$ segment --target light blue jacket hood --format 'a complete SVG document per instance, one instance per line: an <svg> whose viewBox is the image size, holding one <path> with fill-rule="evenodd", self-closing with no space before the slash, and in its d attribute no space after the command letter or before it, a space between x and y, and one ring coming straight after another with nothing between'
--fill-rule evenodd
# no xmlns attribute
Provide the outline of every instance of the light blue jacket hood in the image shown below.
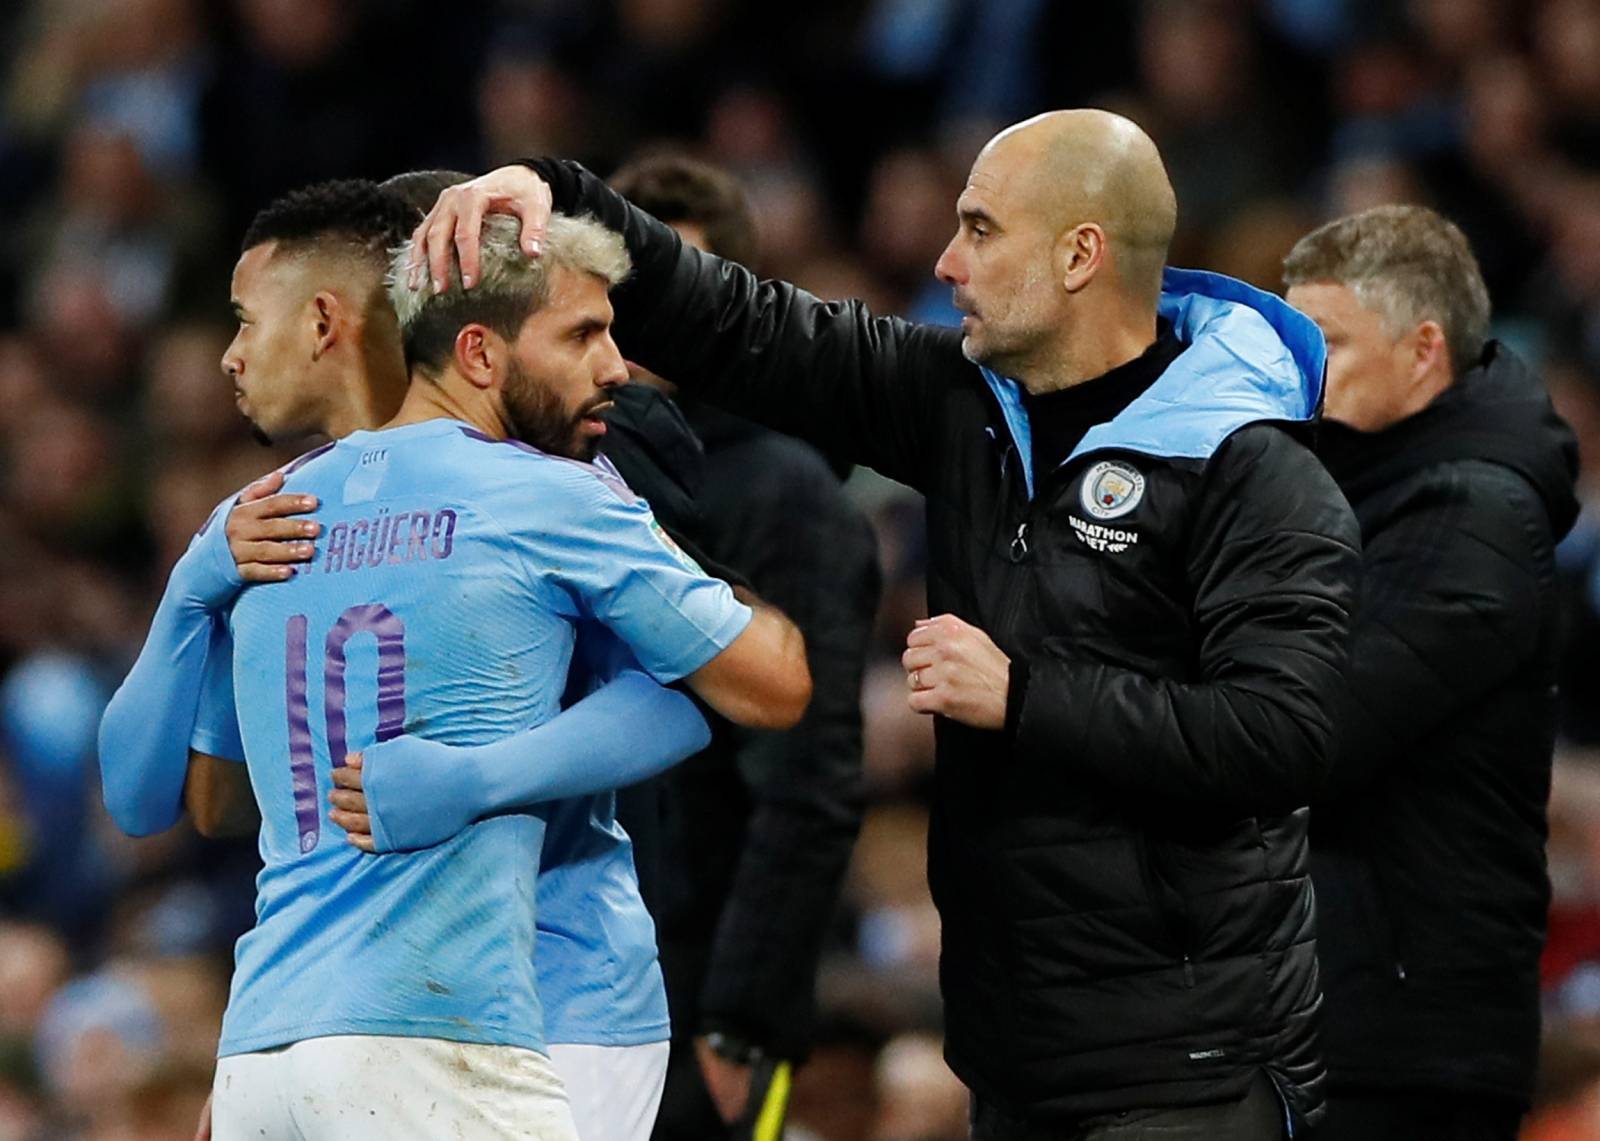
<svg viewBox="0 0 1600 1141"><path fill-rule="evenodd" d="M1314 322L1276 296L1215 272L1166 269L1157 313L1171 322L1177 335L1188 346L1146 391L1114 418L1089 430L1067 460L1098 450L1119 449L1161 458L1208 459L1226 438L1248 424L1262 421L1307 422L1315 417L1321 401L1326 353L1323 337ZM1001 406L1021 458L1030 500L1035 492L1030 429L1019 383L985 368L981 371Z"/></svg>

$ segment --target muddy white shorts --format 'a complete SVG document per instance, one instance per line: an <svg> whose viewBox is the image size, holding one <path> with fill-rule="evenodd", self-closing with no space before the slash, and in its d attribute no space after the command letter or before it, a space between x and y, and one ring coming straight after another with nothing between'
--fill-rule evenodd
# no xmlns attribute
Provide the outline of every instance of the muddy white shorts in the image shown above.
<svg viewBox="0 0 1600 1141"><path fill-rule="evenodd" d="M670 1045L667 1041L630 1046L550 1044L550 1059L565 1087L580 1141L649 1141L665 1086Z"/></svg>
<svg viewBox="0 0 1600 1141"><path fill-rule="evenodd" d="M219 1058L214 1085L213 1141L574 1141L578 1137L563 1085L547 1056L526 1048L453 1042L436 1039L381 1036L335 1036L310 1039L285 1047Z"/></svg>

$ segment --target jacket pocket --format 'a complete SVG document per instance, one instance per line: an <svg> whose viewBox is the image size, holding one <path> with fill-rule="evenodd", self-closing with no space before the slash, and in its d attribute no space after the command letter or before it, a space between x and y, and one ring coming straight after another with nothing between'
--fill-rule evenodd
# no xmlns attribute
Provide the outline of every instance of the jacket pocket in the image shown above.
<svg viewBox="0 0 1600 1141"><path fill-rule="evenodd" d="M1187 906L1178 893L1169 888L1159 873L1155 844L1145 832L1136 833L1136 849L1141 879L1150 910L1166 940L1165 950L1182 963L1185 985L1191 987L1195 985L1195 973L1192 959L1193 943L1190 918Z"/></svg>

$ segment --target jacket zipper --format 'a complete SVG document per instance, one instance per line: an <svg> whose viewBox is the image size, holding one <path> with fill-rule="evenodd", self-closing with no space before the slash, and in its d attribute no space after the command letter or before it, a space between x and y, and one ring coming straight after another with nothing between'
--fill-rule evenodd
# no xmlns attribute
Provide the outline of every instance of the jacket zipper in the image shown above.
<svg viewBox="0 0 1600 1141"><path fill-rule="evenodd" d="M1006 503L1022 502L1024 515L1013 532L1007 547L1007 557L1012 567L1005 576L1005 598L992 633L1010 635L1021 603L1021 568L1028 560L1031 550L1033 503L1028 500L1022 474L1011 461L1018 454L1014 441L1006 439L1000 461L1000 473ZM990 428L989 433L999 443L999 439Z"/></svg>
<svg viewBox="0 0 1600 1141"><path fill-rule="evenodd" d="M1147 898L1174 950L1181 955L1185 987L1190 988L1196 986L1196 975L1189 947L1162 901L1150 863L1147 838L1141 833L1137 843L1140 871ZM1024 513L1011 538L1007 555L1014 568L1026 563L1031 551L1034 519L1040 503L1045 502L1047 486L1055 484L1071 463L1070 458L1038 480L1033 498L1028 500L1024 489ZM1017 589L1016 574L1007 575L1007 599L1002 615L1002 629L1009 631L1020 603L1021 591ZM1009 460L1016 451L1015 443L1007 443L1001 459L1000 471L1009 497L1017 494Z"/></svg>
<svg viewBox="0 0 1600 1141"><path fill-rule="evenodd" d="M1029 552L1028 540L1030 529L1030 522L1025 519L1019 525L1011 541L1009 553L1011 562L1016 565L1025 560Z"/></svg>

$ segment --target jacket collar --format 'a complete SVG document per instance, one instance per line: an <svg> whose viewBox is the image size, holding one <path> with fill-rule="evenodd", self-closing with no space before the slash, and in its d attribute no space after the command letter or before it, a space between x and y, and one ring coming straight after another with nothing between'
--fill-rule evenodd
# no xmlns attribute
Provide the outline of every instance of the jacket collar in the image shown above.
<svg viewBox="0 0 1600 1141"><path fill-rule="evenodd" d="M1462 461L1485 461L1514 470L1538 490L1558 538L1570 527L1578 511L1575 488L1578 465L1577 443L1569 427L1557 414L1542 383L1520 358L1499 341L1490 341L1479 361L1423 410L1379 432L1361 432L1337 422L1324 422L1319 435L1319 455L1353 506L1359 507L1369 498L1437 464Z"/></svg>
<svg viewBox="0 0 1600 1141"><path fill-rule="evenodd" d="M1303 423L1314 421L1321 407L1326 349L1316 324L1278 297L1221 274L1168 268L1157 312L1171 321L1178 336L1189 346L1150 388L1113 419L1088 431L1066 462L1092 451L1119 449L1161 458L1208 459L1226 438L1249 424L1264 421ZM1022 460L1029 499L1034 495L1031 431L1018 382L983 368L983 377L996 397Z"/></svg>

